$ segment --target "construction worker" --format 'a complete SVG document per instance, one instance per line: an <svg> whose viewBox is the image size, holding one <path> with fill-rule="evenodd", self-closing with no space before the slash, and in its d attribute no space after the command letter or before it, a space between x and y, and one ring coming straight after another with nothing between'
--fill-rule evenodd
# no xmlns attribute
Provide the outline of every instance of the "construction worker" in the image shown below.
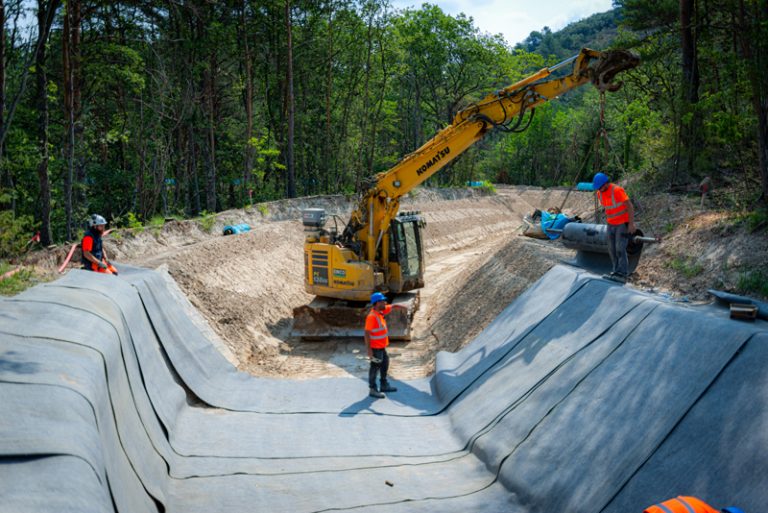
<svg viewBox="0 0 768 513"><path fill-rule="evenodd" d="M679 496L646 508L643 513L720 513L700 499L693 497ZM740 508L734 507L728 507L721 510L724 513L745 513Z"/></svg>
<svg viewBox="0 0 768 513"><path fill-rule="evenodd" d="M612 272L608 277L617 281L625 282L628 275L628 262L627 249L629 238L636 230L634 222L634 209L631 201L623 188L610 182L609 177L603 173L597 173L593 179L593 187L605 211L608 230L608 245L609 253L612 263Z"/></svg>
<svg viewBox="0 0 768 513"><path fill-rule="evenodd" d="M105 218L97 214L92 214L88 221L88 228L81 242L82 258L83 269L95 271L101 273L118 275L117 269L109 263L106 251L103 246L102 241L102 236L105 230L106 224Z"/></svg>
<svg viewBox="0 0 768 513"><path fill-rule="evenodd" d="M384 317L390 313L393 308L404 308L400 306L387 305L385 295L379 292L374 292L371 297L371 309L366 318L364 338L367 349L367 355L370 360L369 381L370 396L376 398L385 398L384 392L396 392L397 388L390 385L387 380L387 375L389 364L389 359L386 348L389 344L387 325ZM380 387L377 389L376 378L380 372Z"/></svg>

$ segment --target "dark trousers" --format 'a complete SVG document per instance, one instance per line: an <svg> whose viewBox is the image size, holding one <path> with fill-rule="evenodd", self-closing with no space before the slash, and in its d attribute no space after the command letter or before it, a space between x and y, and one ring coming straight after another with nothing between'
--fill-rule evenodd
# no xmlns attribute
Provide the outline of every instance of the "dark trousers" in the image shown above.
<svg viewBox="0 0 768 513"><path fill-rule="evenodd" d="M389 358L386 349L382 348L380 349L372 349L372 357L381 361L380 363L376 363L372 360L370 364L369 375L369 388L377 388L376 383L376 375L380 372L382 386L387 383L387 375L389 364Z"/></svg>
<svg viewBox="0 0 768 513"><path fill-rule="evenodd" d="M607 230L609 255L612 262L612 271L620 274L624 276L628 276L628 261L627 248L629 240L628 235L628 224L625 223L617 225L609 225Z"/></svg>

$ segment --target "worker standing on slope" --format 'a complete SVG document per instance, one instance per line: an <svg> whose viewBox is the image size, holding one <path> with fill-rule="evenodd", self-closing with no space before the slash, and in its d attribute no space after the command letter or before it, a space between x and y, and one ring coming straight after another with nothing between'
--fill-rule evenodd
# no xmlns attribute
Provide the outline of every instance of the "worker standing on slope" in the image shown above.
<svg viewBox="0 0 768 513"><path fill-rule="evenodd" d="M369 379L370 396L376 398L385 398L384 392L396 392L397 388L390 385L387 380L387 374L389 366L389 359L386 348L389 344L387 325L384 317L390 313L392 309L401 307L386 304L386 297L381 292L374 292L371 297L371 309L366 318L364 337L367 349L367 354L370 360ZM380 372L380 388L377 388L376 377Z"/></svg>
<svg viewBox="0 0 768 513"><path fill-rule="evenodd" d="M661 503L648 507L643 513L719 513L718 511L701 500L694 497L679 496L676 498L670 499ZM722 513L745 513L737 507L728 507L721 510Z"/></svg>
<svg viewBox="0 0 768 513"><path fill-rule="evenodd" d="M593 180L593 187L605 211L608 230L608 249L612 264L612 272L608 278L616 281L625 282L628 275L628 262L627 249L629 238L636 230L634 222L634 209L631 201L623 188L610 182L609 177L603 173L597 173Z"/></svg>
<svg viewBox="0 0 768 513"><path fill-rule="evenodd" d="M105 230L106 222L105 218L97 214L93 214L88 221L88 228L81 242L82 258L83 269L95 271L101 273L118 275L117 269L110 264L102 242L102 236Z"/></svg>

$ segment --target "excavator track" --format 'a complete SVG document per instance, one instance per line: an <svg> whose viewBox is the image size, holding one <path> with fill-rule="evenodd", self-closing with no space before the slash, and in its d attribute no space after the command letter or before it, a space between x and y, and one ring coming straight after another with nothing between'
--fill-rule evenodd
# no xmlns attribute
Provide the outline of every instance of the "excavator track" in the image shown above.
<svg viewBox="0 0 768 513"><path fill-rule="evenodd" d="M365 318L370 310L370 305L363 303L356 303L320 297L316 297L311 303L293 309L294 322L291 332L291 337L299 337L307 341L322 341L331 338L354 337L363 337L364 333ZM419 292L408 292L396 296L392 302L393 305L405 306L405 309L395 309L386 317L390 340L410 341L413 317L419 305Z"/></svg>

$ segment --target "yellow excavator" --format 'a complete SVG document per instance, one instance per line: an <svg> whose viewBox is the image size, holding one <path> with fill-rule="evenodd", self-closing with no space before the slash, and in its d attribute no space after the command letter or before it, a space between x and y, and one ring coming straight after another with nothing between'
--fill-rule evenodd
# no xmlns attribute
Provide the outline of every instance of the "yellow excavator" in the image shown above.
<svg viewBox="0 0 768 513"><path fill-rule="evenodd" d="M375 176L370 187L363 192L348 221L341 231L336 217L333 228L325 229L327 220L324 208L305 209L302 213L306 238L304 246L305 290L317 297L310 304L294 309L293 335L309 339L361 336L367 309L365 304L375 290L387 294L392 301L404 305L406 309L395 309L387 319L391 339L409 340L411 321L418 304L418 294L413 292L424 286L424 259L421 230L426 224L419 212L399 212L400 198L439 171L494 129L512 132L524 130L523 122L527 113L532 118L535 107L590 82L601 91L616 91L622 85L613 81L617 73L638 66L639 58L629 51L597 51L584 48L579 54L551 67L545 68L512 85L497 91L457 113L452 123L418 149L404 158L392 168ZM552 75L572 63L570 74L558 78Z"/></svg>

